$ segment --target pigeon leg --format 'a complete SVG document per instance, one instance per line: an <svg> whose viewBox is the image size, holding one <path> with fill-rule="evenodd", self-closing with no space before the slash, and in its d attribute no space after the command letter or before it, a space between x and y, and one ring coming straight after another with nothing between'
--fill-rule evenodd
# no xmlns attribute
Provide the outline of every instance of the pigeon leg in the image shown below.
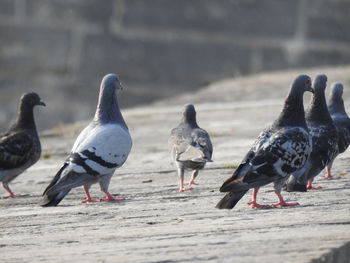
<svg viewBox="0 0 350 263"><path fill-rule="evenodd" d="M4 197L5 199L10 198L16 198L17 196L13 193L9 187L9 186L7 182L3 182L3 186L5 190L9 193L9 195Z"/></svg>
<svg viewBox="0 0 350 263"><path fill-rule="evenodd" d="M85 185L83 187L86 197L86 199L81 202L83 203L98 202L98 200L95 200L91 198L89 191L89 187Z"/></svg>
<svg viewBox="0 0 350 263"><path fill-rule="evenodd" d="M298 205L300 204L296 202L294 203L289 203L285 202L280 192L275 190L275 194L278 196L279 202L273 205L273 207L277 207L279 206L283 207L288 206L293 206Z"/></svg>
<svg viewBox="0 0 350 263"><path fill-rule="evenodd" d="M105 202L122 201L126 200L123 198L116 198L111 195L108 191L109 184L112 176L113 176L113 173L106 175L101 178L99 182L101 191L105 193L106 197L104 199L100 199L100 202L107 201Z"/></svg>
<svg viewBox="0 0 350 263"><path fill-rule="evenodd" d="M331 167L327 166L326 167L326 174L325 178L328 179L334 178L333 177L331 173Z"/></svg>
<svg viewBox="0 0 350 263"><path fill-rule="evenodd" d="M197 185L199 184L195 183L195 181L194 181L196 177L197 177L199 172L198 170L194 170L191 177L190 181L185 183L185 184L190 186L193 185Z"/></svg>
<svg viewBox="0 0 350 263"><path fill-rule="evenodd" d="M111 195L108 191L104 191L104 192L106 196L104 199L100 199L100 202L106 201L108 202L119 201L123 201L126 199L124 198L116 198Z"/></svg>
<svg viewBox="0 0 350 263"><path fill-rule="evenodd" d="M178 174L180 178L180 181L179 192L189 191L193 189L194 188L189 187L191 188L184 188L184 169L182 168L178 168Z"/></svg>
<svg viewBox="0 0 350 263"><path fill-rule="evenodd" d="M259 204L256 202L257 196L257 195L259 188L254 188L253 190L252 197L252 201L248 202L247 204L251 206L251 208L261 208L268 207L268 205L263 205Z"/></svg>
<svg viewBox="0 0 350 263"><path fill-rule="evenodd" d="M323 188L321 186L315 187L312 185L313 181L313 179L309 179L308 181L307 188L309 190L315 190Z"/></svg>

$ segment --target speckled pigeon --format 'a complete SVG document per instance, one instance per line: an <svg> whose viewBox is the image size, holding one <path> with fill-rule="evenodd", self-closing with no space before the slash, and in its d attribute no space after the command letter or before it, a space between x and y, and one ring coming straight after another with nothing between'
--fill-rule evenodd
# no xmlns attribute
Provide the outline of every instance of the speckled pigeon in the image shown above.
<svg viewBox="0 0 350 263"><path fill-rule="evenodd" d="M287 191L300 191L304 192L308 189L316 189L312 184L313 178L319 174L335 158L338 153L338 132L328 111L325 96L325 90L327 81L327 77L324 75L318 75L314 82L314 94L305 116L312 141L312 151L304 167L294 172L287 182Z"/></svg>
<svg viewBox="0 0 350 263"><path fill-rule="evenodd" d="M19 107L15 124L6 132L0 135L0 179L5 189L9 194L6 198L14 198L16 197L9 187L9 182L15 179L20 174L39 160L41 153L41 146L35 124L33 110L34 106L39 105L45 106L45 104L36 93L26 93L21 98Z"/></svg>
<svg viewBox="0 0 350 263"><path fill-rule="evenodd" d="M312 92L311 81L309 77L305 75L300 75L294 80L289 94L285 101L283 109L278 118L272 125L261 132L254 144L231 177L226 180L219 190L222 192L228 192L222 200L215 206L220 209L232 209L250 188L254 188L252 201L248 203L253 208L265 207L256 202L258 188L270 183L274 183L275 194L278 196L279 202L273 206L290 206L299 204L285 202L280 192L289 175L303 166L308 158L311 151L311 142L305 120L303 102L303 95L306 90Z"/></svg>
<svg viewBox="0 0 350 263"><path fill-rule="evenodd" d="M101 190L107 197L98 201L118 201L123 199L113 197L108 191L109 184L116 168L120 167L125 162L132 147L132 140L127 126L119 109L116 91L122 88L121 84L117 75L113 74L108 74L103 79L100 88L100 93L96 112L93 120L80 134L76 140L69 156L46 189L43 194L42 206L55 206L68 194L71 189L79 186L83 186L86 196L84 203L95 202L91 197L89 191L90 186L95 183L99 183Z"/></svg>
<svg viewBox="0 0 350 263"><path fill-rule="evenodd" d="M343 85L340 83L334 83L331 90L331 93L328 105L328 109L330 114L337 129L338 133L338 154L345 152L348 147L350 143L350 119L345 110L343 98L342 99L343 91ZM326 166L326 171L327 173L326 178L332 178L331 170L333 162L336 156L335 156L333 160Z"/></svg>
<svg viewBox="0 0 350 263"><path fill-rule="evenodd" d="M170 141L172 149L172 155L178 169L178 174L180 179L179 188L179 192L187 191L193 189L191 187L187 188L184 187L184 173L185 169L193 170L193 172L190 180L187 184L190 186L197 183L194 181L197 176L200 169L204 168L206 162L211 162L211 160L213 149L209 134L203 129L198 126L196 119L196 112L193 104L185 105L185 107L181 123L176 128L172 129L171 134Z"/></svg>

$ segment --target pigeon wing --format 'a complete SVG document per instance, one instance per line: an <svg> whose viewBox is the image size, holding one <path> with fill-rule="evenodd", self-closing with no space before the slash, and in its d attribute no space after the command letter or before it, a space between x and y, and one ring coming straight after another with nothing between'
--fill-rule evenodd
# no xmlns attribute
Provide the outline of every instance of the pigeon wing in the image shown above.
<svg viewBox="0 0 350 263"><path fill-rule="evenodd" d="M23 131L13 133L9 133L0 139L0 170L11 169L16 168L26 163L30 159L32 155L33 146L33 141L31 135Z"/></svg>
<svg viewBox="0 0 350 263"><path fill-rule="evenodd" d="M234 173L232 177L225 181L225 182L219 191L226 192L243 191L251 188L265 185L279 178L284 177L304 165L310 152L310 142L306 131L299 128L292 128L288 129L282 129L275 132L271 130L266 130L259 135L258 139Z"/></svg>

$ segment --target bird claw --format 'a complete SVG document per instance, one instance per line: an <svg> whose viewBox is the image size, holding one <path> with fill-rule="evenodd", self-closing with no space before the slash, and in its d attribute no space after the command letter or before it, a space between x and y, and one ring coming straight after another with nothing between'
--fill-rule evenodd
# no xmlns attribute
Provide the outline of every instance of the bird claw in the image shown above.
<svg viewBox="0 0 350 263"><path fill-rule="evenodd" d="M90 198L91 199L86 199L81 202L83 203L88 203L99 202L99 200L95 200Z"/></svg>
<svg viewBox="0 0 350 263"><path fill-rule="evenodd" d="M283 202L279 202L273 205L273 207L280 207L295 206L300 204L296 202L294 203L288 203L284 201Z"/></svg>
<svg viewBox="0 0 350 263"><path fill-rule="evenodd" d="M255 201L251 201L251 202L246 203L252 207L250 208L257 209L262 208L266 208L270 207L269 205L265 205L259 204Z"/></svg>
<svg viewBox="0 0 350 263"><path fill-rule="evenodd" d="M97 202L111 202L124 201L127 199L123 198L117 198L111 197L107 197L102 199L101 199Z"/></svg>
<svg viewBox="0 0 350 263"><path fill-rule="evenodd" d="M2 197L5 199L16 198L19 196L13 195L9 195L7 196Z"/></svg>
<svg viewBox="0 0 350 263"><path fill-rule="evenodd" d="M323 188L320 186L315 187L313 186L307 186L307 190L318 190Z"/></svg>
<svg viewBox="0 0 350 263"><path fill-rule="evenodd" d="M197 185L199 184L193 181L189 181L191 182L186 182L183 184L187 185L191 185L189 186L193 185Z"/></svg>
<svg viewBox="0 0 350 263"><path fill-rule="evenodd" d="M190 187L191 188L183 188L179 189L179 193L180 192L190 191L194 189Z"/></svg>

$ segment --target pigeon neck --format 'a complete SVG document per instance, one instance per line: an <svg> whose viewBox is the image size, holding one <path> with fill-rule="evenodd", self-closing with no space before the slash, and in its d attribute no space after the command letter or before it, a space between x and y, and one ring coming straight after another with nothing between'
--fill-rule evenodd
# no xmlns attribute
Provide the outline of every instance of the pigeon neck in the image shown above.
<svg viewBox="0 0 350 263"><path fill-rule="evenodd" d="M329 101L328 108L330 114L334 114L339 113L345 115L347 115L346 110L345 112L344 102L342 98L343 97L337 96L332 96Z"/></svg>
<svg viewBox="0 0 350 263"><path fill-rule="evenodd" d="M283 127L284 126L300 126L307 127L306 124L304 112L303 99L303 92L298 89L292 87L292 88L286 100L285 101L284 107L279 117L275 123L275 126Z"/></svg>
<svg viewBox="0 0 350 263"><path fill-rule="evenodd" d="M36 128L34 118L33 110L33 106L28 105L24 103L21 103L18 110L17 114L16 125L15 123L16 128L23 129L34 129Z"/></svg>
<svg viewBox="0 0 350 263"><path fill-rule="evenodd" d="M95 114L94 121L102 123L118 123L127 128L127 126L120 111L116 94L116 90L114 87L102 86L100 89L100 91L97 109Z"/></svg>
<svg viewBox="0 0 350 263"><path fill-rule="evenodd" d="M328 110L325 97L325 93L323 89L318 89L316 88L309 107L306 114L306 118L307 122L314 124L322 124L331 123L332 121L331 117Z"/></svg>
<svg viewBox="0 0 350 263"><path fill-rule="evenodd" d="M198 125L196 121L196 116L192 116L188 114L184 114L183 118L182 119L182 123L189 125L193 128L199 127L198 126Z"/></svg>

